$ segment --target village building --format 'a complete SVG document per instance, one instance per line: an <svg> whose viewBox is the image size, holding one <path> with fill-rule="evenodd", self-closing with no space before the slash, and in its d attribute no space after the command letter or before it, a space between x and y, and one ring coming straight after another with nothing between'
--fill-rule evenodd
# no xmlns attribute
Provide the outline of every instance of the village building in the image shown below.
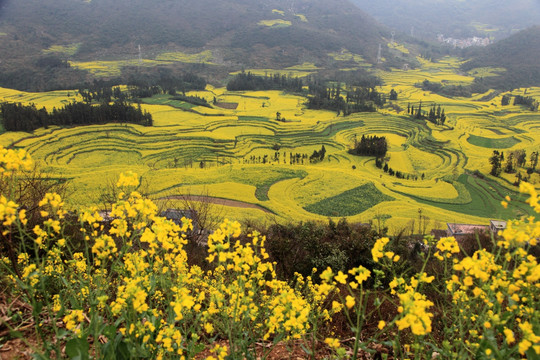
<svg viewBox="0 0 540 360"><path fill-rule="evenodd" d="M447 236L452 236L457 239L477 234L484 234L489 232L489 226L487 225L460 224L455 223L447 223Z"/></svg>
<svg viewBox="0 0 540 360"><path fill-rule="evenodd" d="M492 234L497 235L499 231L505 230L507 226L507 222L506 221L490 220L490 230Z"/></svg>

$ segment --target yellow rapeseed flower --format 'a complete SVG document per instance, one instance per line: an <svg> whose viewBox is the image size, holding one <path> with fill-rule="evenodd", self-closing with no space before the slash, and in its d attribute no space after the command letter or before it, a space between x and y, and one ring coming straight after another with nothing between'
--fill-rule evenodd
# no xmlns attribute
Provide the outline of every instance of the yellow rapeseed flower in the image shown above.
<svg viewBox="0 0 540 360"><path fill-rule="evenodd" d="M384 237L377 240L373 247L371 251L373 260L376 262L378 262L380 258L383 258L385 254L384 253L384 248L389 241L389 238ZM392 255L393 257L393 252Z"/></svg>
<svg viewBox="0 0 540 360"><path fill-rule="evenodd" d="M347 295L346 298L346 304L345 304L348 309L351 309L355 304L355 298L349 295Z"/></svg>
<svg viewBox="0 0 540 360"><path fill-rule="evenodd" d="M116 185L118 188L127 187L135 187L139 186L139 179L137 174L130 171L129 171L125 173L121 173L117 182Z"/></svg>

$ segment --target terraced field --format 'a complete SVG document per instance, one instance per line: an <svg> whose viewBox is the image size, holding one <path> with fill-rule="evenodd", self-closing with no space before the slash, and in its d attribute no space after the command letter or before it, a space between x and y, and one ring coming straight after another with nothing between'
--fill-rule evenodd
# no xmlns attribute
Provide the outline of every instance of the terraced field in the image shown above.
<svg viewBox="0 0 540 360"><path fill-rule="evenodd" d="M239 219L253 218L260 221L296 221L346 216L350 221L367 221L383 214L390 216L388 221L391 231L399 231L418 215L418 209L433 221L433 227L446 222L476 223L485 224L492 218L505 219L526 214L526 207L516 201L504 210L499 203L507 195L519 200L510 176L500 179L476 177L472 172L489 173L488 159L493 150L525 149L529 154L540 149L540 115L515 106L500 106L502 94L483 102L484 94L478 94L471 98L448 98L422 91L413 85L424 80L467 84L473 77L459 73L456 59L446 59L436 64L420 59L423 68L419 70L380 72L385 84L379 89L387 93L393 88L398 92L398 100L393 103L406 110L408 103L439 104L445 109L448 119L444 127L409 118L405 112L388 107L379 112L337 116L334 112L306 110L303 97L274 91L260 92L227 92L224 88L211 88L190 94L229 105L210 108L196 106L162 95L145 100L141 107L153 114L155 126L111 125L40 129L33 133L5 133L0 135L0 145L27 149L45 171L53 176L70 179L73 188L72 203L97 204L100 192L121 171L132 170L141 174L154 198L207 194L215 198L232 200L225 205L227 216ZM389 143L388 165L408 175L410 179L399 179L376 168L373 158L352 156L347 151L360 136L385 135ZM59 91L47 93L26 93L0 88L0 100L45 106L49 110L80 98L75 91ZM314 64L305 63L280 71L307 75L318 69ZM327 153L323 161L311 164L307 157L324 145ZM189 61L181 54L167 54L162 61ZM362 62L356 55L343 51L332 55ZM209 59L210 53L193 54L193 60ZM527 95L540 97L540 88L530 88ZM278 111L288 122L275 120ZM233 204L254 204L252 209ZM526 89L517 89L513 94L523 94ZM540 180L535 174L531 180L537 184ZM108 71L118 70L114 63Z"/></svg>

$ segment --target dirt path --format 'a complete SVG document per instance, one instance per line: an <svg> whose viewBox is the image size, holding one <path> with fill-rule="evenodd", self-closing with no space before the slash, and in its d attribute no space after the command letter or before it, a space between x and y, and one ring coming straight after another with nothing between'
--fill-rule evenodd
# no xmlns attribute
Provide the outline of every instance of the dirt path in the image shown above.
<svg viewBox="0 0 540 360"><path fill-rule="evenodd" d="M273 212L261 206L255 204L234 200L215 197L195 195L188 195L184 196L170 196L165 199L178 200L194 201L203 202L208 202L213 204L233 207L255 209L260 210L266 213L273 214Z"/></svg>

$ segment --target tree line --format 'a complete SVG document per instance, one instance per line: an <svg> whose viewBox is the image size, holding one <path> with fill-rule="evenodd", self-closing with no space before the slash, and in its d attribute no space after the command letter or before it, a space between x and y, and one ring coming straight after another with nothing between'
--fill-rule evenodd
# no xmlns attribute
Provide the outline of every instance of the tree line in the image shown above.
<svg viewBox="0 0 540 360"><path fill-rule="evenodd" d="M413 118L421 120L427 120L437 125L443 125L446 121L447 117L445 113L445 109L440 106L442 105L433 104L430 108L429 113L422 109L422 102L421 100L417 108L409 103L408 102L407 113Z"/></svg>
<svg viewBox="0 0 540 360"><path fill-rule="evenodd" d="M176 95L178 91L185 95L185 92L195 90L204 90L206 87L206 80L194 73L188 72L176 75L166 69L158 69L151 72L145 72L129 74L124 78L118 78L107 80L95 80L91 83L82 84L78 86L78 91L85 102L110 102L114 100L135 100L143 98L151 97L158 94L165 94ZM122 91L118 84L127 84L127 89Z"/></svg>
<svg viewBox="0 0 540 360"><path fill-rule="evenodd" d="M515 95L513 105L523 105L527 107L530 111L538 111L539 106L539 102L532 97L529 96ZM501 103L502 106L506 106L510 104L511 97L512 96L507 94L502 96Z"/></svg>
<svg viewBox="0 0 540 360"><path fill-rule="evenodd" d="M305 105L311 109L322 109L335 111L339 114L347 115L358 112L375 112L378 107L382 107L386 101L386 95L375 91L376 81L365 82L371 85L361 85L355 84L359 81L356 77L351 78L351 83L344 82L345 86L348 90L342 90L342 82L339 81L330 86L331 81L317 77L308 77L304 79L287 75L281 75L277 74L261 76L255 75L250 72L243 71L235 76L227 83L227 89L231 91L266 90L280 90L307 94L303 86L308 85L307 93L308 99ZM392 89L389 95L392 100L397 100L398 93Z"/></svg>
<svg viewBox="0 0 540 360"><path fill-rule="evenodd" d="M415 180L415 181L419 179L418 175L410 174L402 172L398 170L393 170L390 166L389 168L388 162L386 162L384 158L376 158L375 164L377 168L381 169L382 170L386 173L391 176L394 176L399 179ZM426 174L422 172L421 179L424 180Z"/></svg>
<svg viewBox="0 0 540 360"><path fill-rule="evenodd" d="M432 82L427 79L420 83L414 85L424 91L428 91L447 97L471 97L475 93L483 93L489 90L490 88L485 82L484 78L475 78L472 84L464 86L460 84L458 85L452 85L444 84L436 82Z"/></svg>
<svg viewBox="0 0 540 360"><path fill-rule="evenodd" d="M261 76L255 75L249 72L242 71L233 77L227 84L227 90L232 91L245 91L268 90L281 90L293 92L302 92L303 82L300 78L287 75L280 75L279 73L270 75Z"/></svg>
<svg viewBox="0 0 540 360"><path fill-rule="evenodd" d="M315 163L320 162L324 160L326 154L326 150L323 144L320 150L314 150L311 155L304 153L295 153L289 152L289 165L298 165L306 163L309 161L311 163ZM244 164L268 164L272 161L276 163L280 163L282 158L284 164L287 164L287 153L284 151L282 156L280 151L276 151L272 159L268 154L261 156L252 155L248 158L244 158L243 161ZM274 145L274 149L278 150L278 148Z"/></svg>
<svg viewBox="0 0 540 360"><path fill-rule="evenodd" d="M498 177L503 172L510 174L516 173L516 179L514 183L517 187L521 181L528 181L528 177L520 172L520 168L526 168L527 175L532 175L537 169L539 157L539 152L537 151L532 152L528 160L529 164L527 168L527 157L526 150L522 149L518 149L513 151L508 152L506 158L505 157L504 152L499 152L498 150L494 150L491 157L489 158L489 162L491 165L490 175Z"/></svg>
<svg viewBox="0 0 540 360"><path fill-rule="evenodd" d="M129 123L138 124L146 126L153 126L153 120L151 114L145 111L143 112L140 107L136 108L123 101L117 101L111 104L105 103L96 106L81 102L77 102L66 105L59 109L54 108L50 114L45 108L37 109L35 105L23 105L19 103L4 103L0 104L0 112L2 116L2 125L6 131L21 131L30 132L39 128L53 125L62 126L87 125L92 124L117 123Z"/></svg>
<svg viewBox="0 0 540 360"><path fill-rule="evenodd" d="M336 111L339 117L341 113L345 116L358 112L375 112L378 107L382 107L386 101L386 96L373 88L367 87L355 87L345 92L345 97L342 96L342 92L341 83L329 87L326 82L315 80L308 84L308 99L306 105L309 109L322 109Z"/></svg>

